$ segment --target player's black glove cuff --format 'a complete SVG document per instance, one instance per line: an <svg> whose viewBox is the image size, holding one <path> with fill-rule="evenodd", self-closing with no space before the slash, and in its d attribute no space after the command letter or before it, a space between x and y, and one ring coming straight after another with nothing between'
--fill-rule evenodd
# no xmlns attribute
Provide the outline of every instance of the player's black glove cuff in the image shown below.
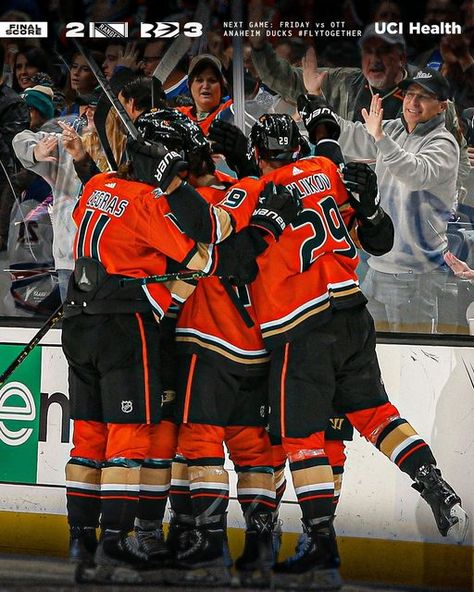
<svg viewBox="0 0 474 592"><path fill-rule="evenodd" d="M215 119L210 127L208 138L212 143L212 152L218 154L223 154L229 167L236 172L239 178L253 175L258 176L258 168L253 157L249 158L247 152L247 139L241 130L236 126L223 120Z"/></svg>
<svg viewBox="0 0 474 592"><path fill-rule="evenodd" d="M136 140L129 140L127 144L131 159L135 175L139 181L158 187L164 193L178 173L187 170L188 164L181 155L176 152L169 150L159 143L153 142L148 142L145 144Z"/></svg>
<svg viewBox="0 0 474 592"><path fill-rule="evenodd" d="M275 185L272 181L265 186L259 197L259 202L251 217L250 225L260 228L265 232L269 232L277 240L288 224L294 221L302 208L299 198L294 192L290 192L284 185Z"/></svg>
<svg viewBox="0 0 474 592"><path fill-rule="evenodd" d="M388 252L392 249L394 242L394 228L393 223L389 215L385 213L380 206L377 213L378 219L376 223L364 222L357 227L357 234L361 245L364 250L372 255L379 256Z"/></svg>
<svg viewBox="0 0 474 592"><path fill-rule="evenodd" d="M380 212L379 204L380 200L377 183L377 177L374 171L365 163L355 162L350 162L343 168L344 182L349 192L349 200L357 215L363 222L367 222L373 224L377 224L379 216L383 216L383 211Z"/></svg>
<svg viewBox="0 0 474 592"><path fill-rule="evenodd" d="M324 97L307 94L298 96L297 103L297 108L300 116L308 132L309 138L312 143L316 143L320 138L325 137L337 140L340 135L340 127L334 112L327 102ZM323 134L321 134L323 124Z"/></svg>

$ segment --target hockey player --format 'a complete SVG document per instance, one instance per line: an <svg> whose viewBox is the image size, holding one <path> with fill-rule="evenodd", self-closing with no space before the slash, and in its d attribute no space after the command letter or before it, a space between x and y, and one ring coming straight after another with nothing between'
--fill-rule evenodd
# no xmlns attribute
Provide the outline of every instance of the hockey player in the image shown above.
<svg viewBox="0 0 474 592"><path fill-rule="evenodd" d="M227 505L228 481L223 467L224 461L222 445L227 430L223 427L229 420L230 407L224 395L232 392L229 385L242 375L241 384L245 385L253 364L259 363L261 372L266 379L267 368L258 360L266 355L259 332L249 332L232 307L227 308L228 295L214 278L203 282L184 306L177 330L178 347L185 348L187 372L183 376L180 389L183 424L180 430L180 450L190 463L191 493L194 516L197 520L198 532L191 549L177 556L179 565L195 571L194 581L200 576L209 583L215 582L223 570L222 544L223 536L223 516ZM267 451L267 484L263 491L252 479L258 478L258 471L252 471L250 466L244 474L237 469L239 476L238 497L243 499L251 493L255 498L244 513L247 525L246 542L243 555L237 561L236 566L245 585L251 583L256 571L264 572L272 562L271 529L273 520L269 492L273 490L270 467L274 464ZM237 228L245 226L263 182L257 179L248 179L231 188L219 206L231 212ZM283 121L293 133L286 158L295 157L308 148L290 117ZM220 125L219 134L214 134L211 127L211 136L219 137L221 144L238 146L239 141L232 141L231 125ZM237 391L235 402L242 423L248 410L245 393ZM174 213L180 218L185 213L182 204L170 199ZM196 229L185 226L187 232L202 240L209 240L205 235L196 234ZM266 396L256 399L256 410L262 402L266 405ZM216 376L215 387L210 389L209 376ZM226 441L233 459L232 441ZM251 312L250 301L246 301L246 308ZM241 478L247 485L239 487ZM193 581L193 574L184 578ZM283 481L278 477L280 489ZM248 438L248 446L254 441Z"/></svg>
<svg viewBox="0 0 474 592"><path fill-rule="evenodd" d="M350 183L363 181L366 191L349 196L334 165L323 159L296 160L298 143L293 125L284 116L265 116L255 127L251 140L265 181L273 180L298 191L304 206L304 210L279 241L258 259L259 273L251 288L251 299L255 307L267 348L271 350L270 391L270 431L280 436L291 467L295 487L303 514L303 523L308 536L306 544L297 556L275 566L278 583L298 587L339 586L337 548L332 527L334 492L333 475L325 451L324 431L334 405L339 412L345 412L357 430L414 479L414 486L431 507L441 535L453 534L461 541L467 529L467 517L460 505L460 499L441 476L430 448L389 401L381 380L375 349L375 331L355 274L358 258L352 238L347 229L357 224L358 239L365 249L375 254L387 252L393 240L393 226L378 204L375 178L368 168L358 164L347 166L345 176ZM304 98L299 108L311 135L321 122L331 126L335 121L329 110L313 108L310 99ZM254 181L246 180L232 187L230 194L239 191L250 204ZM331 452L344 461L342 445Z"/></svg>
<svg viewBox="0 0 474 592"><path fill-rule="evenodd" d="M375 350L375 332L373 322L365 307L366 300L360 290L355 270L359 259L349 229L358 222L358 237L365 250L371 251L370 239L379 228L375 253L380 252L394 230L378 203L375 177L371 189L362 194L348 194L335 165L324 159L293 160L290 148L297 144L282 116L265 116L255 125L250 140L265 182L272 181L296 189L303 203L303 211L278 242L258 258L259 273L250 290L266 346L271 352L270 381L270 432L281 435L283 447L290 463L294 486L303 515L303 524L308 536L306 544L298 555L274 566L277 584L305 590L340 586L340 581L334 562L334 541L331 532L334 492L333 476L325 450L324 432L334 407L341 413L345 413L356 429L413 479L415 487L432 508L438 528L444 537L453 528L462 540L467 528L467 518L454 491L442 478L431 449L390 402L382 382ZM310 135L320 122L331 124L332 114L326 109L313 109L310 97L300 100L300 111ZM351 182L363 176L370 188L370 171L356 163L346 166L345 180Z"/></svg>
<svg viewBox="0 0 474 592"><path fill-rule="evenodd" d="M132 167L121 174L99 174L88 181L74 214L78 230L74 247L76 263L68 294L63 329L63 346L70 368L71 415L75 420L72 456L66 468L68 512L72 543L72 555L83 556L83 551L94 552L96 527L100 516L101 536L94 560L106 575L117 566L130 565L141 566L148 558L128 534L132 528L139 496L141 466L150 453L154 426L160 421L161 409L158 340L159 328L153 316L160 318L171 302L171 293L164 285L154 284L142 289L120 288L120 278L163 273L166 268L166 256L174 258L184 266L228 275L232 273L225 252L235 253L239 239L244 238L247 254L253 245L255 253L268 245L258 229L249 228L245 234L233 235L218 248L194 243L175 225L162 192L185 194L192 189L182 185L177 173L186 166L182 156L161 146L131 142ZM274 227L273 237L279 233L287 220L294 219L294 208L284 209L288 202L287 194L265 200L268 212L256 215L253 221L260 227L262 217L273 211L271 218L279 219L278 228ZM153 178L160 189L136 181L137 177L149 180Z"/></svg>

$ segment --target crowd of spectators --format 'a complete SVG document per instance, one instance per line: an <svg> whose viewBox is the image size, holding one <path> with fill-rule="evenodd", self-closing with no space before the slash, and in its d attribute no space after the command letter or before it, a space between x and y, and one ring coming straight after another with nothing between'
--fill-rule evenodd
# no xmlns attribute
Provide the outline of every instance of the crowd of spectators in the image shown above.
<svg viewBox="0 0 474 592"><path fill-rule="evenodd" d="M268 23L272 31L292 32L291 36L266 35L263 26L259 34L243 37L245 112L246 133L260 115L267 112L285 112L297 117L296 104L298 95L307 92L318 95L341 119L341 142L346 160L373 161L379 176L381 202L393 218L400 251L385 257L398 259L396 268L388 266L385 275L403 288L405 301L397 314L410 323L390 323L375 314L379 330L466 333L468 324L464 314L473 297L470 280L455 275L443 255L448 250L471 267L474 262L474 109L474 0L429 0L411 5L391 0L364 2L355 0L323 1L254 0L244 4L244 23ZM167 101L204 126L217 109L222 119L233 121L233 47L227 23L234 19L230 0L148 2L144 0L126 0L110 3L85 0L62 7L53 2L11 0L5 4L0 21L49 21L48 39L0 38L0 164L0 257L11 281L5 293L0 292L0 315L44 315L59 302L72 264L71 247L74 231L70 215L82 186L64 134L72 128L100 171L109 166L95 130L94 115L101 92L87 62L65 35L64 23L112 22L127 21L130 39L83 39L108 80L123 69L151 78L173 39L139 39L140 23L160 21L189 22L203 14L203 37L190 40L190 49L162 83ZM430 117L419 120L424 126L434 117L447 146L442 146L440 159L424 156L426 138L433 126L426 130L407 127L406 81L431 70L443 76L445 93L418 91L410 95L415 110L424 111L427 104ZM297 34L302 22L323 23L326 29L360 30L359 37L302 37ZM394 294L393 282L382 293L373 286L374 267L384 275L383 257L374 264L363 258L359 275L366 278L369 300L375 309L375 294ZM432 26L454 22L462 26L462 33L409 35L407 22L419 22ZM382 116L381 127L389 138L378 138L362 113L368 113L376 95ZM112 135L117 164L124 156L120 127L112 112L107 118L107 128ZM404 32L377 34L374 22L404 22ZM429 302L428 322L411 302L422 291ZM192 55L209 53L215 61L196 62ZM390 138L394 139L400 160L394 164L393 146L387 146ZM408 129L403 141L393 130ZM420 291L420 273L429 279Z"/></svg>

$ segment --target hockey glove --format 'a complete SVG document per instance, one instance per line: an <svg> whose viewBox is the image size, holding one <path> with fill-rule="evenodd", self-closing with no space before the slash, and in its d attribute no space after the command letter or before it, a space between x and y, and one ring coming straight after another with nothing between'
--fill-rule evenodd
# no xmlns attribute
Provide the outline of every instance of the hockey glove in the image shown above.
<svg viewBox="0 0 474 592"><path fill-rule="evenodd" d="M188 164L180 153L169 150L160 143L152 142L142 143L136 140L130 140L127 144L135 175L139 181L158 187L164 193L175 177L181 172L187 170Z"/></svg>
<svg viewBox="0 0 474 592"><path fill-rule="evenodd" d="M252 175L258 175L258 171L254 158L249 159L247 155L247 139L241 130L236 126L223 120L215 119L210 127L209 136L208 136L212 143L212 152L218 154L223 154L229 167L235 171L239 178Z"/></svg>
<svg viewBox="0 0 474 592"><path fill-rule="evenodd" d="M350 162L343 168L344 183L349 191L349 200L356 213L359 218L372 224L376 224L381 210L379 206L380 196L378 192L377 177L375 173L367 164L358 162Z"/></svg>
<svg viewBox="0 0 474 592"><path fill-rule="evenodd" d="M293 192L290 192L284 185L275 185L272 181L265 186L260 195L258 204L251 217L250 225L257 227L271 234L277 240L288 224L294 221L302 208L299 197Z"/></svg>
<svg viewBox="0 0 474 592"><path fill-rule="evenodd" d="M297 100L297 108L303 122L308 132L309 140L314 144L319 140L323 138L329 138L335 140L339 138L341 130L335 114L332 109L323 97L307 94L305 95L300 95Z"/></svg>

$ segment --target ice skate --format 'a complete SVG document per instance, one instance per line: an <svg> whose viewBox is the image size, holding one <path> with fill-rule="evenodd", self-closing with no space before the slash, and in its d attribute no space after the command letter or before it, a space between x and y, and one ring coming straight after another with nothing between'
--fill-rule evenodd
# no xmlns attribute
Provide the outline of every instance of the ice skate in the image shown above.
<svg viewBox="0 0 474 592"><path fill-rule="evenodd" d="M175 556L179 553L184 551L189 547L191 534L195 527L195 518L191 515L177 514L172 511L169 513L171 514L168 533L166 540L167 547L172 556Z"/></svg>
<svg viewBox="0 0 474 592"><path fill-rule="evenodd" d="M88 583L86 582L105 584L109 583L126 584L135 584L144 583L143 577L138 571L149 566L147 555L138 547L138 541L127 533L106 530L101 538L94 557L95 567L78 566L82 568L76 570L76 581L80 583Z"/></svg>
<svg viewBox="0 0 474 592"><path fill-rule="evenodd" d="M449 484L442 478L440 470L433 465L426 464L420 467L417 471L413 487L420 492L421 496L431 507L438 529L443 536L452 538L456 542L461 544L464 540L468 529L469 517L461 506L461 500Z"/></svg>
<svg viewBox="0 0 474 592"><path fill-rule="evenodd" d="M167 570L166 581L171 584L203 586L213 587L231 585L231 575L229 570L226 566L223 549L224 545L225 532L220 519L216 522L203 524L195 528L191 533L189 547L184 551L178 553L172 570Z"/></svg>
<svg viewBox="0 0 474 592"><path fill-rule="evenodd" d="M98 544L97 540L95 527L88 527L70 526L69 558L72 563L94 565L94 555Z"/></svg>
<svg viewBox="0 0 474 592"><path fill-rule="evenodd" d="M331 525L319 526L304 525L306 537L299 546L296 555L282 562L276 564L273 569L274 575L273 584L275 589L285 589L305 591L336 590L341 589L342 583L338 568L340 563L334 531Z"/></svg>
<svg viewBox="0 0 474 592"><path fill-rule="evenodd" d="M245 536L245 546L242 554L237 560L235 564L236 568L239 573L241 585L244 587L264 587L266 588L271 586L272 573L271 569L274 562L274 552L272 532L273 530L273 517L271 513L260 513L253 514L246 518L247 526Z"/></svg>
<svg viewBox="0 0 474 592"><path fill-rule="evenodd" d="M166 564L171 558L171 554L166 544L161 523L155 527L157 528L150 529L146 529L136 525L135 528L135 534L138 544L139 549L146 554L150 563L157 567Z"/></svg>

